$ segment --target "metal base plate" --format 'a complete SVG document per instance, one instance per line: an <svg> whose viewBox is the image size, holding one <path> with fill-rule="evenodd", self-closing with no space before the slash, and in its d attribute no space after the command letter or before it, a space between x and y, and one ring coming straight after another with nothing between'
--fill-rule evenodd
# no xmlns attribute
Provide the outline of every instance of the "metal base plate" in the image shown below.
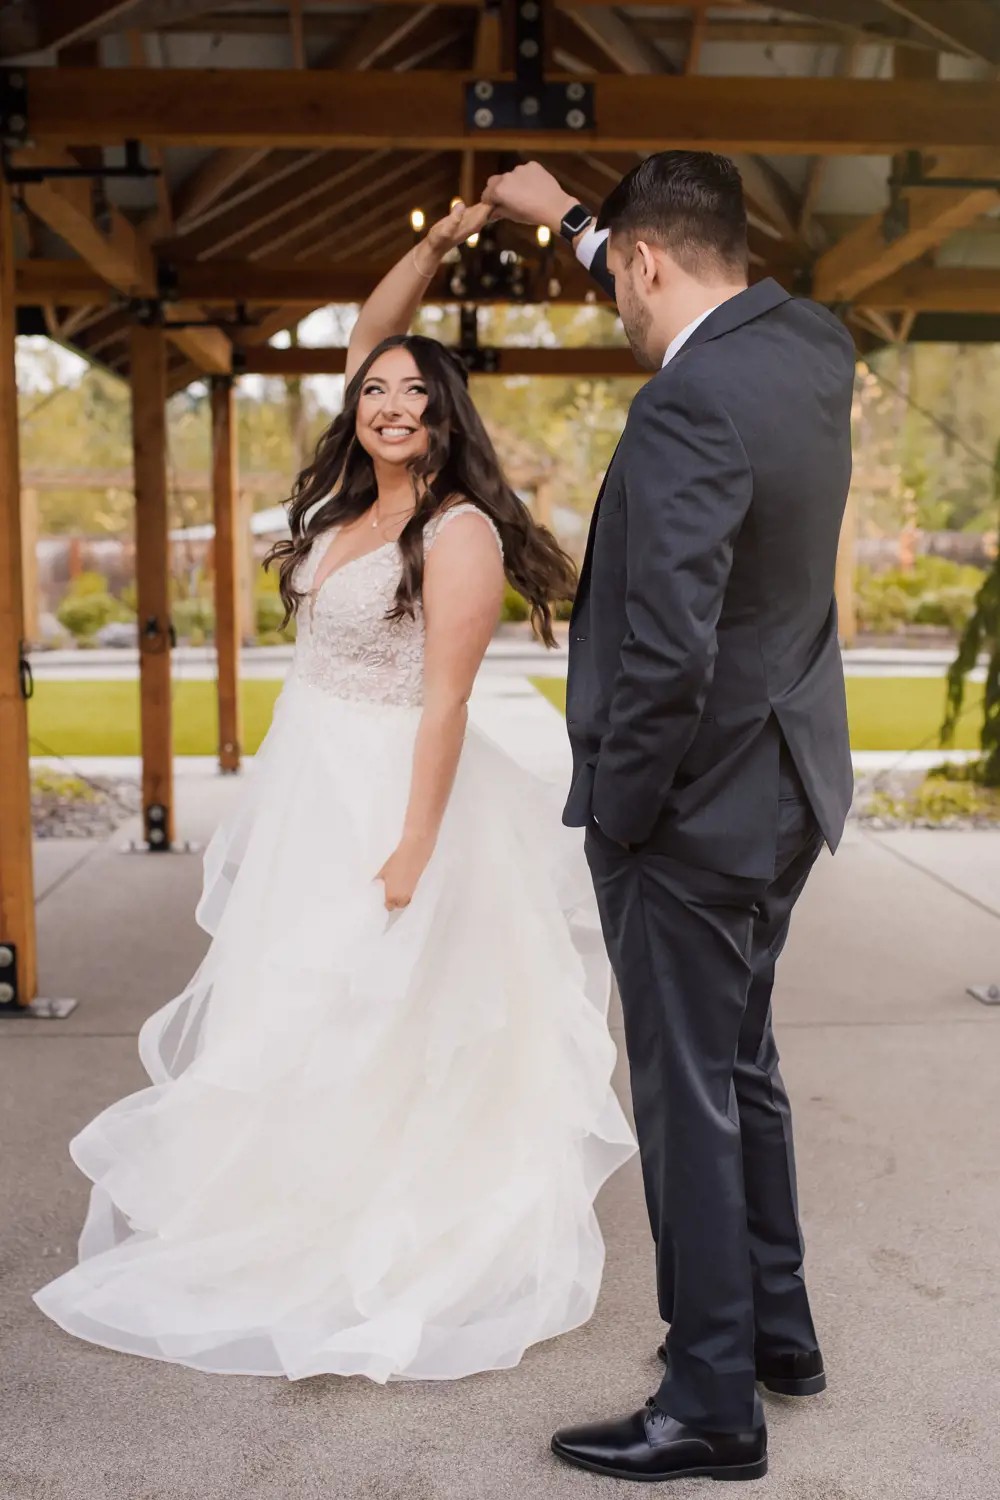
<svg viewBox="0 0 1000 1500"><path fill-rule="evenodd" d="M968 987L967 993L984 1005L993 1005L1000 1006L1000 984L994 983Z"/></svg>
<svg viewBox="0 0 1000 1500"><path fill-rule="evenodd" d="M65 1019L77 1008L79 1001L75 998L53 998L37 997L26 1006L0 1005L0 1019L15 1019L27 1018L57 1020Z"/></svg>
<svg viewBox="0 0 1000 1500"><path fill-rule="evenodd" d="M188 840L177 841L166 849L155 848L146 841L129 840L127 844L120 846L117 852L124 854L189 854L198 853L202 848L201 844Z"/></svg>

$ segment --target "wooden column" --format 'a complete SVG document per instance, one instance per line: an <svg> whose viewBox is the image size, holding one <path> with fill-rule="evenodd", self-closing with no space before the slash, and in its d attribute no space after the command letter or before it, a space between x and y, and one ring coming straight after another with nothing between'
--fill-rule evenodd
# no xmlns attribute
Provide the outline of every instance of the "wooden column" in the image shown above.
<svg viewBox="0 0 1000 1500"><path fill-rule="evenodd" d="M14 240L9 188L0 173L0 761L0 946L15 949L16 967L0 961L0 983L16 984L18 1006L26 1006L38 992L30 793L27 703L22 693L23 597L17 392L15 362L16 313L14 283ZM0 996L0 1004L9 1003L9 993Z"/></svg>
<svg viewBox="0 0 1000 1500"><path fill-rule="evenodd" d="M249 492L239 492L236 503L237 533L236 545L238 566L238 627L241 640L245 643L253 643L256 638L256 593L258 566L254 554L254 540L251 524L253 509L253 498Z"/></svg>
<svg viewBox="0 0 1000 1500"><path fill-rule="evenodd" d="M38 643L40 634L40 620L37 554L38 530L38 495L36 489L22 488L20 512L21 520L23 617L23 634L29 646Z"/></svg>
<svg viewBox="0 0 1000 1500"><path fill-rule="evenodd" d="M240 767L241 737L239 686L239 573L236 474L236 433L233 380L225 376L214 376L211 383L213 512L215 533L213 555L220 771L235 772Z"/></svg>
<svg viewBox="0 0 1000 1500"><path fill-rule="evenodd" d="M854 645L857 633L857 617L855 587L857 528L857 507L853 489L848 496L840 538L836 565L835 586L839 624L839 634L842 645L849 647Z"/></svg>
<svg viewBox="0 0 1000 1500"><path fill-rule="evenodd" d="M163 332L160 328L135 325L130 332L133 455L136 508L136 573L140 653L140 710L142 761L142 794L145 837L151 848L169 848L174 840L171 686L171 656L167 492L166 373ZM158 823L155 808L165 808L165 817Z"/></svg>

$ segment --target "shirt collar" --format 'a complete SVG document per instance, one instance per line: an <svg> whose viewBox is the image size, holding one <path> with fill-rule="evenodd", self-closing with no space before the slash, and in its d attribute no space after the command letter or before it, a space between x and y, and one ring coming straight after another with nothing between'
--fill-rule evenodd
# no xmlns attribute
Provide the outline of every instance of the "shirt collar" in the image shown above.
<svg viewBox="0 0 1000 1500"><path fill-rule="evenodd" d="M673 358L694 332L722 303L719 303L707 309L695 318L678 333L668 346L663 359L661 368L666 366Z"/></svg>

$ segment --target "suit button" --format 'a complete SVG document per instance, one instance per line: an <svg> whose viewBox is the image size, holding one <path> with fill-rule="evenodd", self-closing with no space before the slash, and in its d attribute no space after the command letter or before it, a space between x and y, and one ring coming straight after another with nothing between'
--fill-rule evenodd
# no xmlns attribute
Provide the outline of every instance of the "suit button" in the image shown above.
<svg viewBox="0 0 1000 1500"><path fill-rule="evenodd" d="M575 642L582 642L587 640L587 636L578 634L573 637Z"/></svg>
<svg viewBox="0 0 1000 1500"><path fill-rule="evenodd" d="M578 721L573 718L567 718L566 723L569 728L576 727Z"/></svg>

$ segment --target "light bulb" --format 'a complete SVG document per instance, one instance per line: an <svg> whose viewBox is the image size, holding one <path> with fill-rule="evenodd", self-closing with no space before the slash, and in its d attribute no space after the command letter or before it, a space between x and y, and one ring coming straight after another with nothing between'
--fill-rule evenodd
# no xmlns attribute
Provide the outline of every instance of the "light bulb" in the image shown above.
<svg viewBox="0 0 1000 1500"><path fill-rule="evenodd" d="M539 225L536 232L537 241L540 247L545 248L550 244L551 238L551 229L546 225Z"/></svg>
<svg viewBox="0 0 1000 1500"><path fill-rule="evenodd" d="M479 241L479 233L474 233L469 236L466 242L469 246L475 248Z"/></svg>
<svg viewBox="0 0 1000 1500"><path fill-rule="evenodd" d="M411 212L410 219L411 227L415 233L419 233L424 229L425 223L425 215L422 209L416 208Z"/></svg>

